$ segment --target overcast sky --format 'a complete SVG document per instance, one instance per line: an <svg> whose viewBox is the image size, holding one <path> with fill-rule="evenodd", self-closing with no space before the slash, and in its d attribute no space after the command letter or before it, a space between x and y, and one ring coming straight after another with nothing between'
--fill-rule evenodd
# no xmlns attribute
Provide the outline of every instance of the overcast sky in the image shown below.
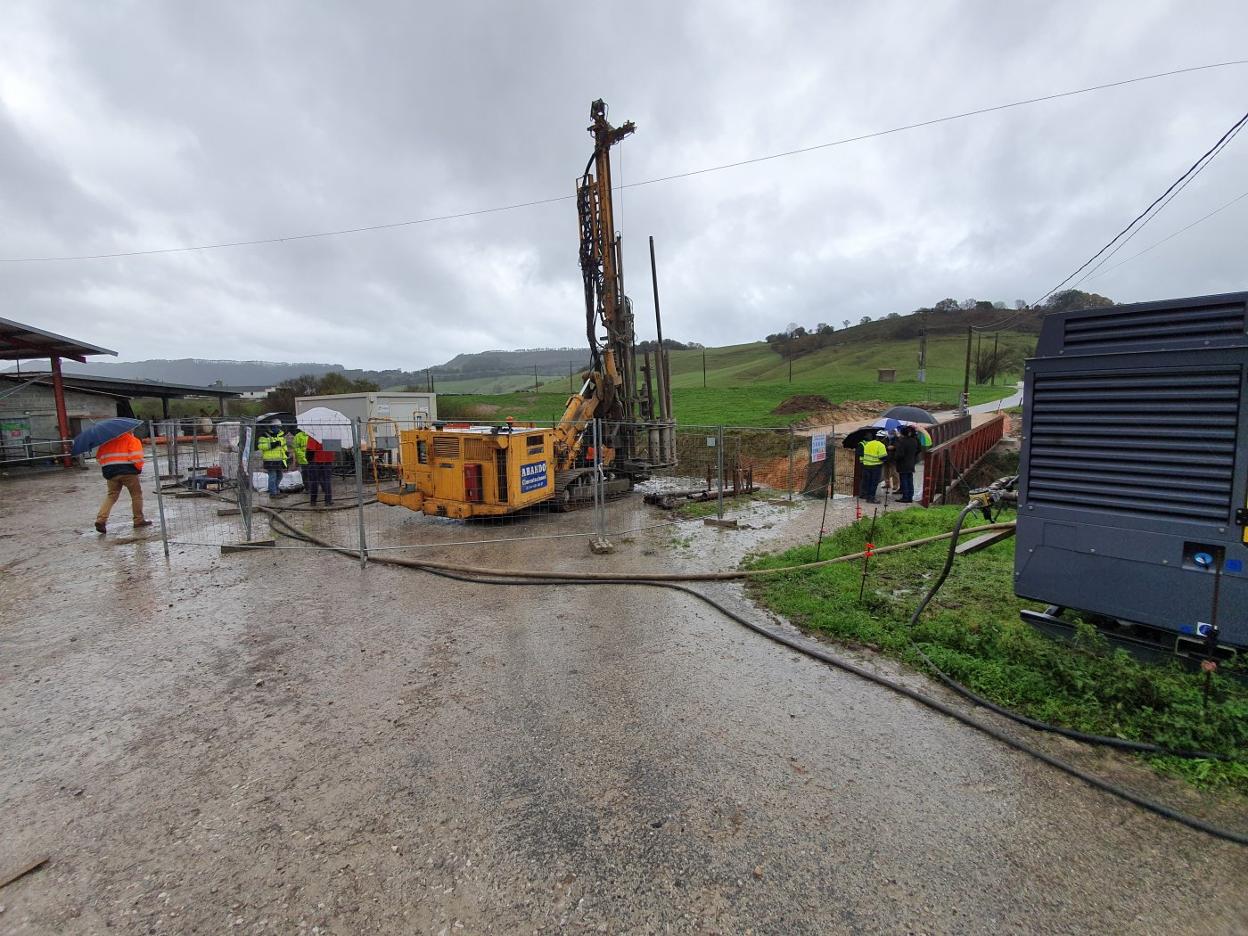
<svg viewBox="0 0 1248 936"><path fill-rule="evenodd" d="M1246 2L740 2L520 3L314 2L5 2L0 17L0 258L96 254L272 237L470 211L569 194L590 153L589 102L604 97L613 123L635 120L638 131L616 150L616 182L628 183L815 144L961 111L1181 67L1245 57ZM640 338L654 334L646 238L656 237L666 336L718 345L753 340L787 326L906 312L944 298L1037 299L1136 215L1248 108L1248 65L1150 81L622 192L616 203ZM325 239L121 259L0 264L4 316L117 349L121 360L187 357L329 362L368 368L416 368L483 349L579 345L585 335L573 200L506 212ZM1083 285L1122 302L1245 289L1245 200L1142 257ZM1248 134L1244 134L1110 263L1126 258L1248 190Z"/></svg>

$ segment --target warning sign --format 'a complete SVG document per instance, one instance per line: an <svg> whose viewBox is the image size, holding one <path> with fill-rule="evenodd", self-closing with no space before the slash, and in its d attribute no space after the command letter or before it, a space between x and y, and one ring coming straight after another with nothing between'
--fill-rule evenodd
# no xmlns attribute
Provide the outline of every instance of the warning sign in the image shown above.
<svg viewBox="0 0 1248 936"><path fill-rule="evenodd" d="M827 438L826 434L816 434L811 436L811 454L810 461L814 463L826 460L827 454Z"/></svg>

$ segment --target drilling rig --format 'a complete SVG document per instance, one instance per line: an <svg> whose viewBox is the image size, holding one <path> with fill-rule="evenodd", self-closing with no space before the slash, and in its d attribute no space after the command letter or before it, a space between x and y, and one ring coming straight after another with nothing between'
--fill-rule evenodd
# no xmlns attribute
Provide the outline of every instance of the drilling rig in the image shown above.
<svg viewBox="0 0 1248 936"><path fill-rule="evenodd" d="M402 506L431 515L464 519L505 515L546 503L562 509L593 498L596 487L608 495L626 493L655 470L675 466L674 426L667 352L663 345L656 290L656 323L659 339L652 363L649 353L638 368L632 303L624 293L621 241L615 225L609 150L636 129L631 120L616 128L608 122L606 105L599 99L590 106L594 150L575 186L580 236L579 257L584 286L586 333L591 359L580 390L569 397L561 419L551 427L455 424L399 431L401 489L377 495L381 503Z"/></svg>

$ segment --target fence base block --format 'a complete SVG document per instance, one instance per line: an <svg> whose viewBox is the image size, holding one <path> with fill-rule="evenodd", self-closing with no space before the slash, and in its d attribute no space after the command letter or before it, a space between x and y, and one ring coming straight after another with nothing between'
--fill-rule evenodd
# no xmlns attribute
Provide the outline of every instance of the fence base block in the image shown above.
<svg viewBox="0 0 1248 936"><path fill-rule="evenodd" d="M236 544L222 544L220 548L222 554L228 554L247 551L258 548L269 547L274 547L276 544L276 539L256 539Z"/></svg>
<svg viewBox="0 0 1248 936"><path fill-rule="evenodd" d="M704 525L730 529L738 529L738 520L734 518L732 519L704 518Z"/></svg>
<svg viewBox="0 0 1248 936"><path fill-rule="evenodd" d="M591 539L589 545L592 553L600 555L613 553L615 549L614 545L604 537L599 536Z"/></svg>
<svg viewBox="0 0 1248 936"><path fill-rule="evenodd" d="M237 508L221 508L217 510L217 517L237 516L241 515L241 509Z"/></svg>

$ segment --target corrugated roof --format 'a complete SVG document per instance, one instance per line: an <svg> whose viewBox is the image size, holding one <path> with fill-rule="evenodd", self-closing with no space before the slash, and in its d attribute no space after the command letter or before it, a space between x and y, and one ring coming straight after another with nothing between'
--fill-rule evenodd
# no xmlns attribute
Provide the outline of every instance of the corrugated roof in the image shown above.
<svg viewBox="0 0 1248 936"><path fill-rule="evenodd" d="M63 381L65 388L91 391L129 398L142 397L168 398L197 397L216 397L236 398L241 394L234 389L215 386L184 385L145 380L135 380L76 374L64 374ZM0 378L12 381L27 381L35 379L42 384L51 384L51 374L23 373L19 374L13 373L0 374Z"/></svg>
<svg viewBox="0 0 1248 936"><path fill-rule="evenodd" d="M116 356L117 352L0 317L0 360L24 360L59 357L85 363L86 356L103 354Z"/></svg>

